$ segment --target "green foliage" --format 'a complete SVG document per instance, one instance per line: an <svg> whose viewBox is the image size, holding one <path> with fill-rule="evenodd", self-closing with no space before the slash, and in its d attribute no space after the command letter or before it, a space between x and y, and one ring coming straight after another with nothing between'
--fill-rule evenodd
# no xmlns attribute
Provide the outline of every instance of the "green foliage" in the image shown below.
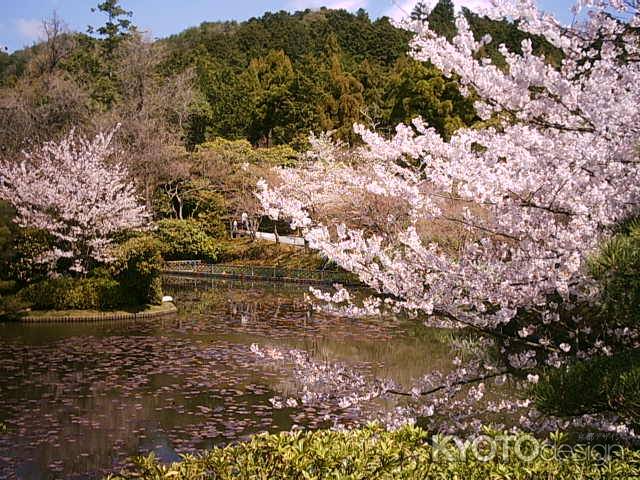
<svg viewBox="0 0 640 480"><path fill-rule="evenodd" d="M469 23L471 29L474 33L474 36L478 39L487 34L491 35L492 40L491 44L484 48L479 53L483 56L488 56L494 64L500 67L505 67L506 63L503 56L499 51L499 46L502 44L506 45L510 50L518 53L522 53L521 46L523 40L530 38L532 42L533 52L537 55L544 55L548 63L557 66L561 65L562 55L560 50L554 47L541 36L527 34L517 28L515 24L511 22L493 20L476 14L467 8L463 7L462 11Z"/></svg>
<svg viewBox="0 0 640 480"><path fill-rule="evenodd" d="M30 306L29 302L24 299L18 295L6 295L2 294L4 295L0 295L0 318L13 316L24 310L28 309Z"/></svg>
<svg viewBox="0 0 640 480"><path fill-rule="evenodd" d="M48 277L51 269L50 264L38 262L34 259L37 259L51 250L55 243L53 239L47 232L42 230L15 228L11 233L10 243L4 253L3 257L0 261L0 266L2 269L2 276L9 280L13 280L23 285L33 282L36 282Z"/></svg>
<svg viewBox="0 0 640 480"><path fill-rule="evenodd" d="M640 222L632 220L621 227L621 231L603 245L598 253L590 259L589 264L590 272L602 287L604 307L604 314L609 322L618 326L637 326L640 322Z"/></svg>
<svg viewBox="0 0 640 480"><path fill-rule="evenodd" d="M79 278L61 277L59 278L46 280L31 285L20 291L18 295L35 310L108 310L131 304L126 296L127 292L121 288L115 280L107 278Z"/></svg>
<svg viewBox="0 0 640 480"><path fill-rule="evenodd" d="M265 146L286 143L288 139L287 134L289 120L291 89L294 77L293 67L291 61L282 50L268 52L266 56L253 59L241 80L246 86L246 92L253 111L248 131L248 138L255 144Z"/></svg>
<svg viewBox="0 0 640 480"><path fill-rule="evenodd" d="M429 8L424 1L418 1L411 13L410 18L415 21L423 21L427 20L430 12Z"/></svg>
<svg viewBox="0 0 640 480"><path fill-rule="evenodd" d="M405 61L409 33L392 26L386 17L372 22L364 10L351 14L342 10L321 9L317 11L269 14L241 23L205 23L164 41L172 54L167 68L180 70L190 66L196 66L199 86L211 107L211 117L198 117L197 130L191 136L209 138L220 136L231 138L249 138L254 145L265 146L288 143L303 148L310 131L336 130L335 137L354 143L356 139L352 127L355 122L368 123L382 129L392 130L397 120L417 113L431 120L433 113L419 110L420 99L415 103L412 110L399 112L401 103L393 97L394 83L389 81L397 61ZM466 119L448 124L450 128L467 123ZM458 104L453 104L450 116L455 117ZM455 83L445 81L440 72L434 72L446 85ZM435 127L439 129L447 122L438 121ZM394 118L388 115L395 108Z"/></svg>
<svg viewBox="0 0 640 480"><path fill-rule="evenodd" d="M126 294L127 300L131 305L160 304L162 299L162 286L160 277L163 260L161 254L162 246L158 240L149 236L133 237L117 247L115 254L117 258L112 267L113 278L117 281L121 288Z"/></svg>
<svg viewBox="0 0 640 480"><path fill-rule="evenodd" d="M119 0L105 0L98 4L96 8L91 8L92 12L98 11L107 15L107 20L105 24L95 29L95 32L104 37L104 47L106 55L111 57L120 42L136 29L128 18L132 16L132 12L126 10L119 4ZM89 30L92 34L94 29L90 26Z"/></svg>
<svg viewBox="0 0 640 480"><path fill-rule="evenodd" d="M182 220L166 219L158 222L157 229L153 234L161 242L163 255L166 260L187 260L196 259L215 262L220 254L220 248L218 240L208 235L202 228L200 223L195 220Z"/></svg>
<svg viewBox="0 0 640 480"><path fill-rule="evenodd" d="M17 51L11 54L8 54L4 52L0 52L0 86L5 86L12 85L17 79L23 75L30 53L30 49L26 49Z"/></svg>
<svg viewBox="0 0 640 480"><path fill-rule="evenodd" d="M388 100L390 109L389 114L390 124L407 123L419 116L440 132L446 137L450 137L458 129L474 122L475 112L471 101L461 95L456 82L445 78L435 67L407 58L397 62L389 79L389 89Z"/></svg>
<svg viewBox="0 0 640 480"><path fill-rule="evenodd" d="M227 217L227 208L225 200L219 193L210 189L195 190L194 192L186 197L184 209L187 216L192 219L198 222L201 229L209 236L215 238L220 238L227 235L227 230L225 220Z"/></svg>
<svg viewBox="0 0 640 480"><path fill-rule="evenodd" d="M4 201L0 201L0 265L5 266L2 269L5 277L8 272L6 266L14 254L13 247L13 234L16 229L12 219L15 217L15 212L11 205Z"/></svg>
<svg viewBox="0 0 640 480"><path fill-rule="evenodd" d="M567 367L547 370L533 390L537 408L545 413L562 416L571 416L589 413L614 412L636 424L640 423L640 351L634 350L614 356L594 358L586 361L578 361ZM602 291L602 309L595 311L591 307L587 313L592 315L594 322L607 328L637 327L640 320L640 222L635 218L620 225L616 235L604 244L588 261L589 272L600 284Z"/></svg>
<svg viewBox="0 0 640 480"><path fill-rule="evenodd" d="M612 411L637 424L640 420L640 352L635 350L609 357L600 357L584 361L579 361L567 367L550 369L541 376L539 383L532 387L537 409L545 413L560 416L578 416L584 414L592 414Z"/></svg>
<svg viewBox="0 0 640 480"><path fill-rule="evenodd" d="M207 22L157 42L153 49L166 53L161 64L145 74L169 79L177 73L193 69L199 94L187 118L176 120L186 147L191 150L201 143L214 138L248 139L256 146L288 144L303 148L310 131L336 130L336 138L352 142L357 141L351 128L354 122L364 123L389 133L398 122L420 114L444 135L449 135L459 127L476 123L471 102L461 99L455 79L450 80L427 65L427 75L405 85L398 70L407 67L407 51L411 33L394 27L385 17L372 21L363 9L355 13L323 8L292 13L281 11L243 22ZM94 11L106 14L106 22L95 30L101 38L72 33L74 48L60 63L61 79L90 96L91 102L68 95L82 107L70 117L75 120L81 113L87 118L75 123L88 123L96 114L120 108L130 93L119 77L128 67L122 63L125 53L121 47L136 31L130 20L131 13L116 0L103 0ZM511 23L494 21L463 10L477 39L488 33L495 39L484 51L497 65L504 66L504 60L496 48L501 43L518 52L522 40L527 37ZM429 14L424 1L415 8L414 17L426 18L435 30L450 38L455 32L452 0L440 0ZM13 85L27 70L25 66L38 55L38 46L8 55L0 55L0 84ZM540 38L533 36L534 52L546 54L549 62L558 65L562 54ZM48 95L47 90L33 94L45 100ZM69 112L59 112L65 123ZM25 87L27 94L38 81ZM143 85L149 78L139 78Z"/></svg>
<svg viewBox="0 0 640 480"><path fill-rule="evenodd" d="M201 156L206 155L212 155L227 163L240 167L245 163L257 165L272 166L284 166L288 167L295 166L299 153L291 147L287 145L278 145L266 148L254 148L248 140L229 140L218 137L210 140L199 146L197 151Z"/></svg>
<svg viewBox="0 0 640 480"><path fill-rule="evenodd" d="M271 266L293 270L334 270L338 268L335 264L327 264L327 260L322 258L316 251L306 251L302 248L250 239L245 237L232 240L220 241L221 252L219 258L220 263L231 264L265 266Z"/></svg>
<svg viewBox="0 0 640 480"><path fill-rule="evenodd" d="M439 0L430 13L427 18L430 28L434 30L437 33L444 36L450 40L454 37L457 32L455 24L455 18L454 5L452 0Z"/></svg>
<svg viewBox="0 0 640 480"><path fill-rule="evenodd" d="M627 450L618 452L606 460L594 454L589 455L583 450L564 456L555 455L550 460L539 455L530 460L525 456L543 448L543 443L528 436L499 436L495 457L488 462L468 450L466 456L452 443L440 438L440 445L437 450L430 443L427 433L415 427L406 427L391 433L374 424L365 428L348 431L332 431L328 430L257 435L247 442L212 450L200 456L185 455L182 462L164 466L154 456L135 458L132 469L108 478L115 479L159 479L192 480L205 478L228 479L456 479L476 480L497 479L543 479L566 480L593 478L617 480L636 478L640 473L640 453ZM522 448L523 455L517 456L515 443L528 448ZM498 433L486 431L489 436Z"/></svg>
<svg viewBox="0 0 640 480"><path fill-rule="evenodd" d="M14 281L10 280L0 280L0 295L10 294L15 292L17 285L18 284Z"/></svg>
<svg viewBox="0 0 640 480"><path fill-rule="evenodd" d="M133 237L118 246L115 251L116 260L108 267L102 267L92 271L89 277L85 278L62 277L43 280L32 284L21 290L13 297L6 297L5 301L13 308L0 309L5 312L14 311L28 306L36 310L111 310L124 307L135 307L147 304L160 304L162 299L161 278L162 258L160 254L160 245L153 237Z"/></svg>
<svg viewBox="0 0 640 480"><path fill-rule="evenodd" d="M169 218L194 220L200 224L200 228L208 235L217 238L227 235L228 206L225 197L215 189L216 185L214 185L205 178L193 179L195 180L179 181L166 184L156 191L153 202L154 210L157 218Z"/></svg>

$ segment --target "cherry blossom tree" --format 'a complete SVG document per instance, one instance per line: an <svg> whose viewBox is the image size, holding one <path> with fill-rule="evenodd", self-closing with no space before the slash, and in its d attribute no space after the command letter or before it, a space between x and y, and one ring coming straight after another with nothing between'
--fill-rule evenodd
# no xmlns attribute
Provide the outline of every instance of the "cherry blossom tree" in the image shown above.
<svg viewBox="0 0 640 480"><path fill-rule="evenodd" d="M55 246L49 253L33 261L51 263L54 267L60 259L66 259L72 272L86 273L93 264L110 261L109 248L114 234L127 230L144 228L147 224L149 217L144 207L140 205L138 196L125 168L118 163L109 161L114 152L110 146L115 130L107 133L100 133L91 139L80 136L72 132L59 142L50 142L29 152L25 152L19 161L7 161L0 164L0 198L12 204L17 212L15 221L22 227L46 230L54 240Z"/></svg>
<svg viewBox="0 0 640 480"><path fill-rule="evenodd" d="M582 0L575 5L576 22L567 27L537 8L532 0L494 0L489 17L514 21L522 31L543 37L563 54L559 68L533 54L531 39L524 40L518 53L500 45L507 66L501 69L480 53L492 38L475 39L464 16L457 16L457 35L450 41L432 31L427 22L405 23L416 32L410 51L415 59L428 62L459 79L461 91L478 99L474 107L487 127L459 129L448 142L419 118L410 125L399 125L394 136L388 139L359 125L354 126L366 146L348 157L325 136L314 140L305 168L281 170L278 184L260 184L262 205L269 215L290 218L295 227L302 227L311 246L355 274L380 295L362 308L350 305L341 289L335 294L345 306L341 313L371 313L385 307L427 315L429 324L489 332L503 341L495 346L500 363L493 358L458 366L452 374L428 378L412 392L417 398L426 392L443 394L422 408L457 408L456 421L469 418L469 401L483 399L484 380L506 376L534 384L539 365L560 366L566 362L638 347L638 333L624 324L594 322L587 312L596 310L600 290L588 273L589 258L622 220L638 214L640 191L638 155L640 112L639 14L634 2ZM530 399L491 405L492 411L517 409L530 406ZM580 418L591 425L615 425L601 418ZM450 399L464 387L471 388L464 401ZM532 416L524 415L522 425L533 423ZM329 294L318 294L323 300L336 300ZM376 392L392 392L375 385Z"/></svg>

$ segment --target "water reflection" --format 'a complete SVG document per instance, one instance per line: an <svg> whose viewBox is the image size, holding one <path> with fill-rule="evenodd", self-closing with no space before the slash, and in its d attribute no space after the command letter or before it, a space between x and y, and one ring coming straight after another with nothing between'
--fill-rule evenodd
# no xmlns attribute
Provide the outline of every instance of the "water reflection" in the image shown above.
<svg viewBox="0 0 640 480"><path fill-rule="evenodd" d="M410 323L389 319L350 320L310 314L304 296L307 287L167 278L165 290L176 298L180 310L177 317L138 322L111 322L71 325L32 325L0 324L0 419L9 429L0 435L0 478L44 479L49 478L100 478L104 472L121 467L130 455L153 452L165 461L176 460L180 454L249 437L253 432L286 430L295 425L311 428L331 426L338 418L347 423L359 420L355 412L321 406L273 409L269 398L296 392L285 365L258 363L249 348L252 343L308 350L316 359L345 362L369 374L398 379L407 385L429 370L446 366L447 350L438 333Z"/></svg>

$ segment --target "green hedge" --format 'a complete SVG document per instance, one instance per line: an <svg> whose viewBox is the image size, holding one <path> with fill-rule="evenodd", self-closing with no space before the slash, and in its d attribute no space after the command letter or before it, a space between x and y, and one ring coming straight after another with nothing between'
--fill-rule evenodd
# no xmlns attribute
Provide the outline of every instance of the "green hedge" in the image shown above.
<svg viewBox="0 0 640 480"><path fill-rule="evenodd" d="M495 454L491 460L481 459L469 449L464 456L453 442L440 442L441 447L433 447L426 432L410 426L391 433L373 425L365 428L343 432L323 430L255 436L251 441L222 448L216 448L200 456L185 456L182 462L163 466L153 456L134 459L133 468L108 478L115 479L170 479L174 480L229 479L439 479L474 480L503 479L521 480L532 479L572 480L577 479L605 479L626 480L640 477L640 452L619 449L607 462L594 455L586 455L585 449L574 449L574 453L548 457L531 455L542 448L542 443L527 436L497 436ZM481 456L487 452L479 448ZM521 450L515 448L517 442Z"/></svg>
<svg viewBox="0 0 640 480"><path fill-rule="evenodd" d="M162 292L161 273L163 262L161 251L162 247L158 240L149 236L133 237L117 247L116 252L116 259L111 268L112 277L122 286L123 294L129 305L160 304L162 299Z"/></svg>
<svg viewBox="0 0 640 480"><path fill-rule="evenodd" d="M129 238L115 249L115 261L107 267L103 267L93 271L88 278L61 277L42 281L32 284L18 292L17 297L36 310L107 310L151 304L160 304L162 299L161 278L162 259L159 243L153 238L146 236Z"/></svg>
<svg viewBox="0 0 640 480"><path fill-rule="evenodd" d="M16 228L11 237L11 244L6 246L6 249L0 257L0 274L4 279L16 281L22 285L46 279L50 269L49 265L45 263L38 263L32 260L52 250L55 246L55 242L51 236L44 230ZM62 269L67 265L62 265ZM64 264L63 260L59 263Z"/></svg>
<svg viewBox="0 0 640 480"><path fill-rule="evenodd" d="M105 278L77 278L61 277L61 278L46 280L29 286L19 292L19 296L23 299L35 310L110 310L129 304L124 292L116 280Z"/></svg>

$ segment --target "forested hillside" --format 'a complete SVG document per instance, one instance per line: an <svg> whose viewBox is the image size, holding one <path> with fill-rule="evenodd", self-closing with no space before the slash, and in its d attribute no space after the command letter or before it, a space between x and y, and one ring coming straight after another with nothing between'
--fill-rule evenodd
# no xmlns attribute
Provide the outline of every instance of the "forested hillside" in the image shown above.
<svg viewBox="0 0 640 480"><path fill-rule="evenodd" d="M254 226L265 220L254 195L257 180L268 177L270 167L296 164L298 154L308 149L309 135L329 131L348 146L359 142L352 125L359 122L384 134L392 133L397 125L419 116L447 138L461 127L478 123L472 97L461 96L456 78L447 78L430 63L416 61L409 55L411 34L393 25L388 18L371 19L363 9L355 13L326 9L271 13L243 22L207 22L165 39L150 41L134 24L124 2L110 0L97 4L96 25L83 34L69 30L62 19L54 15L43 23L45 38L41 43L9 55L0 53L0 156L11 163L20 157L20 151L63 138L71 130L89 136L118 127L114 137L115 159L125 165L154 220L161 221L159 235L169 245L168 258L187 254L208 259L227 257L218 240L224 238L231 222L246 212ZM525 35L511 23L491 21L467 10L463 11L478 39L489 33L497 43L505 43L517 50ZM441 0L429 14L420 4L413 13L414 20L428 22L431 27L450 38L456 31L452 0ZM6 261L15 265L31 255L20 231L11 233ZM548 61L557 62L557 53L547 44L534 38L534 50L549 52ZM497 65L504 62L493 43L487 53ZM188 238L193 245L173 245Z"/></svg>
<svg viewBox="0 0 640 480"><path fill-rule="evenodd" d="M372 20L363 9L355 13L324 9L292 13L285 12L271 13L243 22L206 22L154 44L153 51L145 54L146 73L139 69L134 75L169 77L191 71L195 75L194 84L197 94L189 106L188 122L183 125L182 133L188 148L218 136L233 139L247 139L257 147L288 143L303 148L310 131L335 130L338 138L354 142L352 127L356 121L371 125L384 132L419 115L446 135L476 119L471 103L459 94L455 82L443 77L437 69L409 58L407 54L411 34L392 25L387 18ZM56 41L71 49L64 54L56 47L59 58L44 70L58 70L88 94L89 109L110 110L127 99L128 92L122 91L122 63L129 52L119 47L121 40L134 34L135 28L128 24L124 27L114 21L115 31L101 39L78 33L67 33ZM39 56L46 54L48 41L33 48L0 57L0 73L3 85L21 87L19 80ZM516 47L525 36L512 25L481 18L466 9L465 13L478 38L488 33L494 38L494 44L504 43ZM436 31L450 36L455 32L453 2L442 0L426 19ZM113 18L127 18L121 8ZM496 48L490 56L500 63ZM419 7L413 14L421 16Z"/></svg>
<svg viewBox="0 0 640 480"><path fill-rule="evenodd" d="M392 25L388 18L372 20L363 9L354 14L341 10L323 9L313 11L269 13L242 23L204 23L163 41L172 52L166 66L171 72L194 66L198 74L198 88L205 95L209 109L194 127L195 140L201 140L208 135L248 139L257 146L283 143L304 144L309 131L336 130L337 137L349 141L356 140L351 130L354 122L363 122L385 132L419 115L447 136L464 124L474 122L474 113L470 102L459 95L456 84L442 76L438 70L410 59L407 53L411 34ZM481 18L466 9L465 14L479 37L489 33L498 42L517 46L525 36L510 24ZM439 32L455 33L453 2L443 1L425 18ZM495 47L491 57L499 61Z"/></svg>

